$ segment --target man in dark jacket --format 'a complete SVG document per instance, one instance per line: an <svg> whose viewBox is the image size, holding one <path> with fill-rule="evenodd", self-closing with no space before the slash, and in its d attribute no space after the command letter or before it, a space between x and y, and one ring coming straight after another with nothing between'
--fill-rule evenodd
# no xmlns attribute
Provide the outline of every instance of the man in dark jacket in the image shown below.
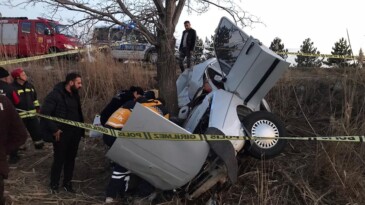
<svg viewBox="0 0 365 205"><path fill-rule="evenodd" d="M179 50L180 54L179 55L179 65L182 73L184 71L184 67L183 62L186 56L187 60L187 68L190 68L191 66L191 56L193 51L194 51L196 39L196 32L195 30L191 28L191 25L189 21L185 21L184 24L185 30L183 31L180 45Z"/></svg>
<svg viewBox="0 0 365 205"><path fill-rule="evenodd" d="M17 93L14 88L10 85L11 83L11 78L8 71L6 70L2 67L0 67L0 95L3 95L9 98L12 103L16 106L19 102L19 97Z"/></svg>
<svg viewBox="0 0 365 205"><path fill-rule="evenodd" d="M16 106L16 108L30 112L35 113L39 111L40 105L38 100L36 91L33 85L27 81L28 77L22 68L17 68L10 73L14 79L13 86L19 96L20 101ZM23 121L31 137L33 142L36 149L42 149L44 144L41 136L38 118L34 115L29 116L30 113L25 113L20 112L19 114Z"/></svg>
<svg viewBox="0 0 365 205"><path fill-rule="evenodd" d="M139 89L142 90L141 88L133 86L132 86L128 89L130 90L123 90L117 93L103 110L101 111L100 116L100 121L102 126L105 126L105 124L111 115L126 102L134 99L133 93Z"/></svg>
<svg viewBox="0 0 365 205"><path fill-rule="evenodd" d="M24 144L27 137L27 132L24 125L10 100L4 96L0 95L0 205L5 205L5 200L3 195L4 191L4 179L7 179L8 175L9 169L6 158L9 153L17 149L20 145Z"/></svg>
<svg viewBox="0 0 365 205"><path fill-rule="evenodd" d="M83 129L45 119L41 119L41 129L43 134L43 139L48 142L53 142L54 154L54 158L51 170L51 174L50 183L51 193L58 193L58 189L62 168L64 172L63 187L67 192L74 193L71 182L73 176L74 166L80 140L84 133ZM78 90L82 87L81 76L76 73L71 73L66 76L65 82L58 83L51 92L47 95L41 108L41 114L42 114L79 122L83 122L83 118Z"/></svg>

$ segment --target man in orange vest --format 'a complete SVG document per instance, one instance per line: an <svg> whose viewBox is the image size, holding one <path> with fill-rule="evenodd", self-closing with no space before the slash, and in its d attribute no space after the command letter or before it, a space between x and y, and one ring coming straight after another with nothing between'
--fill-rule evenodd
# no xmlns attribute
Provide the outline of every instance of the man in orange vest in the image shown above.
<svg viewBox="0 0 365 205"><path fill-rule="evenodd" d="M165 117L165 118L169 118L169 114L167 110L162 103L158 100L154 99L156 97L149 91L144 94L143 89L139 88L133 92L134 100L128 101L121 107L113 113L106 123L106 127L121 130L124 126L133 110L134 107L137 102L157 113ZM106 190L106 199L105 203L113 203L119 192L122 197L128 189L128 184L131 176L131 172L125 168L117 164L115 164L113 168L113 172L110 180ZM104 135L103 139L106 144L111 147L113 144L116 138L108 135ZM142 184L149 188L149 185L143 180ZM145 98L147 97L152 98L152 99Z"/></svg>

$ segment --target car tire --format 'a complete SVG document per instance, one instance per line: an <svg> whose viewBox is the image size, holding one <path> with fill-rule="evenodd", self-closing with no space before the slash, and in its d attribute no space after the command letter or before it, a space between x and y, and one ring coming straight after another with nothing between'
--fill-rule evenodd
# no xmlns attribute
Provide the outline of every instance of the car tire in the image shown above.
<svg viewBox="0 0 365 205"><path fill-rule="evenodd" d="M269 112L265 111L258 111L250 114L242 120L242 122L246 132L249 132L248 135L254 137L264 136L271 137L281 137L286 136L286 131L284 123L275 115ZM244 150L248 152L252 157L259 159L269 159L274 157L281 153L287 144L286 140L279 139L275 138L276 139L258 139L248 140L245 144Z"/></svg>

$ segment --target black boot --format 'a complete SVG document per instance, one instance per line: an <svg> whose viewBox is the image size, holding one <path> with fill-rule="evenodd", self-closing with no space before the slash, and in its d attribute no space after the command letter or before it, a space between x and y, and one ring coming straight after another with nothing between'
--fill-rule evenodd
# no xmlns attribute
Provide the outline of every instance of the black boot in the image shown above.
<svg viewBox="0 0 365 205"><path fill-rule="evenodd" d="M67 182L69 183L65 183L64 186L63 185L65 191L71 193L75 193L77 192L73 189L72 184L71 182Z"/></svg>
<svg viewBox="0 0 365 205"><path fill-rule="evenodd" d="M59 193L59 189L58 185L54 184L51 184L50 186L50 190L51 194L55 194Z"/></svg>

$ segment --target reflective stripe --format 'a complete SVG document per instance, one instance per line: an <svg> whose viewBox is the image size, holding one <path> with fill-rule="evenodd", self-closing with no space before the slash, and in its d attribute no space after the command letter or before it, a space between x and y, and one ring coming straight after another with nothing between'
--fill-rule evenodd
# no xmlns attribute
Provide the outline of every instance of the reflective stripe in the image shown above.
<svg viewBox="0 0 365 205"><path fill-rule="evenodd" d="M125 193L128 189L129 181L130 180L130 176L126 176L128 177L125 177L124 182L125 180Z"/></svg>
<svg viewBox="0 0 365 205"><path fill-rule="evenodd" d="M22 89L17 90L18 95L22 94L20 93L29 92L34 92L34 91L33 87L32 89L26 88L25 91Z"/></svg>
<svg viewBox="0 0 365 205"><path fill-rule="evenodd" d="M124 124L116 123L108 121L106 124L113 127L114 128L123 128Z"/></svg>
<svg viewBox="0 0 365 205"><path fill-rule="evenodd" d="M34 103L34 105L38 107L40 104L38 100L35 100Z"/></svg>
<svg viewBox="0 0 365 205"><path fill-rule="evenodd" d="M115 179L121 179L125 177L125 175L120 176L116 176L112 175L112 178Z"/></svg>
<svg viewBox="0 0 365 205"><path fill-rule="evenodd" d="M119 175L124 174L124 175L132 173L129 171L125 172L121 172L113 171L113 174Z"/></svg>
<svg viewBox="0 0 365 205"><path fill-rule="evenodd" d="M43 144L44 143L43 140L37 140L39 141L35 141L34 144L38 145L39 144Z"/></svg>

